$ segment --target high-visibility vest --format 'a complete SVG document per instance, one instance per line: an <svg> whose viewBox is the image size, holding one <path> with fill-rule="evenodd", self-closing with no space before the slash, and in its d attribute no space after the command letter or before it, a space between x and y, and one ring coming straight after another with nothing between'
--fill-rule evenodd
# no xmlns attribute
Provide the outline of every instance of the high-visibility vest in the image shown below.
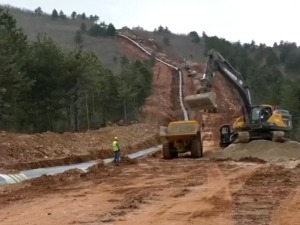
<svg viewBox="0 0 300 225"><path fill-rule="evenodd" d="M119 149L119 145L118 141L114 141L113 144L113 151L117 151L121 149Z"/></svg>

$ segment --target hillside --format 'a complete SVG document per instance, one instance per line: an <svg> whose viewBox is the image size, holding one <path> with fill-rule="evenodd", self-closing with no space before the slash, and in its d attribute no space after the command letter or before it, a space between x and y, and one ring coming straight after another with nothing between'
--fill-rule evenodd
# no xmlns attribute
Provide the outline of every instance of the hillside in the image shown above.
<svg viewBox="0 0 300 225"><path fill-rule="evenodd" d="M72 20L68 19L64 20L58 19L54 20L48 15L37 15L32 12L28 11L23 11L17 8L9 8L9 12L14 16L17 21L17 25L23 29L23 31L27 34L29 39L35 40L38 33L45 33L52 38L56 42L63 47L69 49L74 49L78 45L74 40L76 31L80 30L80 27L83 22L89 25L91 22L79 20ZM116 41L112 38L92 37L93 36L84 35L82 44L83 48L90 51L94 51L104 64L114 71L119 71L121 65L114 63L114 58L121 58L122 56L120 49L118 46Z"/></svg>
<svg viewBox="0 0 300 225"><path fill-rule="evenodd" d="M300 69L298 65L300 60L299 49L295 43L287 42L283 40L279 43L274 43L274 47L269 47L264 44L256 44L255 42L242 44L239 42L232 43L222 38L214 36L209 36L203 33L202 36L193 31L189 34L175 34L161 26L154 31L147 31L140 27L136 27L132 28L135 33L142 37L155 40L169 55L173 55L188 60L196 62L204 62L205 58L205 52L211 48L215 48L239 70L244 74L243 66L232 54L244 61L252 60L260 62L255 65L257 69L266 66L274 66L279 73L286 78L292 78L299 77L299 73ZM10 6L8 9L16 19L19 27L21 27L31 40L35 40L37 33L45 33L51 37L62 46L69 49L75 48L77 45L74 40L76 31L80 30L82 23L84 23L88 30L93 23L87 19L70 19L70 15L65 19L52 19L51 15L43 14L39 15L29 10L23 10L16 8ZM109 68L113 70L120 67L120 60L115 59L122 57L119 46L114 38L93 37L89 35L84 34L82 46L88 50L94 51ZM197 39L194 42L195 34ZM99 21L104 23L107 21Z"/></svg>
<svg viewBox="0 0 300 225"><path fill-rule="evenodd" d="M296 65L299 60L299 52L295 43L286 42L283 40L279 43L274 43L274 47L268 47L263 44L256 44L255 42L242 44L238 42L233 43L229 42L222 38L214 36L208 36L204 33L199 37L199 41L193 41L193 37L186 34L174 34L170 31L164 32L164 29L160 30L158 29L154 32L145 30L141 27L134 27L133 29L138 35L153 39L163 47L167 52L188 60L199 61L203 61L205 50L212 47L218 49L226 58L230 58L228 48L233 49L239 47L246 51L249 58L260 60L260 67L265 65L276 64L283 75L290 77L297 76ZM23 10L9 6L9 10L17 20L19 26L22 27L30 39L34 39L38 33L46 33L54 39L58 43L64 47L73 49L76 45L74 38L76 31L80 29L82 23L86 23L87 27L91 26L92 22L88 20L77 19L73 20L69 18L64 20L60 19L53 20L50 15L44 14L38 15L29 10ZM94 38L88 35L84 35L83 47L89 50L95 51L100 58L111 68L115 67L113 57L120 57L121 53L114 39L106 38Z"/></svg>
<svg viewBox="0 0 300 225"><path fill-rule="evenodd" d="M285 42L273 48L251 44L230 43L226 40L192 32L187 35L176 35L161 26L154 32L143 31L139 28L118 30L113 37L91 37L84 33L83 49L76 47L74 36L82 25L81 20L52 20L49 16L26 13L13 9L18 25L12 16L0 8L0 225L38 224L37 220L46 225L59 224L109 224L128 225L211 224L215 225L256 224L294 225L300 221L300 144L295 142L278 143L262 140L233 144L219 152L220 126L234 121L241 113L240 100L232 87L220 73L216 73L212 87L217 96L218 111L214 113L188 110L189 115L202 123L201 138L204 153L203 158L193 159L186 153L173 160L163 160L163 147L157 146L162 143L158 137L159 127L173 121L182 120L184 114L180 95L186 96L195 93L194 81L187 75L190 71L183 69L185 58L197 75L203 75L205 68L203 53L210 48L215 48L247 78L256 101L279 104L292 112L294 120L294 137L300 139L300 128L296 118L300 115L300 86L295 76L293 81L289 80L292 74L297 75L297 46ZM120 163L108 163L114 154L111 146L115 136L120 140L122 159ZM39 32L45 32L55 40L45 36L35 36ZM18 27L22 26L31 41ZM145 151L150 146L150 155L144 155ZM99 58L92 53L84 50L93 50ZM129 153L140 153L133 156Z"/></svg>
<svg viewBox="0 0 300 225"><path fill-rule="evenodd" d="M16 18L18 26L21 27L31 40L35 40L38 33L44 33L53 38L53 40L63 47L70 49L74 49L77 45L74 40L75 34L80 28L82 23L86 23L88 28L92 24L90 21L78 19L74 20L69 19L63 20L59 19L53 20L50 15L42 14L43 15L38 15L31 11L27 11L12 7L8 8L12 15ZM185 35L178 35L170 33L157 33L141 30L135 30L136 33L141 36L153 39L163 47L171 55L175 55L182 58L186 58L187 60L200 61L204 61L204 46L202 43L201 45L191 42L189 38ZM104 64L114 71L118 72L120 68L120 59L123 56L118 45L116 40L114 38L92 37L88 35L84 35L84 39L82 45L86 50L94 51ZM169 44L166 44L164 41L167 37ZM119 58L118 62L116 58Z"/></svg>
<svg viewBox="0 0 300 225"><path fill-rule="evenodd" d="M268 103L268 104L279 105L283 108L288 110L292 113L295 127L298 127L298 118L300 118L300 104L297 100L300 93L299 83L300 65L300 51L298 46L294 43L283 41L279 43L274 43L274 47L269 47L263 44L257 45L255 42L242 44L238 42L232 43L222 38L214 36L209 36L204 32L200 37L197 32L193 31L186 35L182 34L180 35L174 34L166 28L160 26L153 32L143 30L142 26L134 28L131 31L144 39L153 41L170 57L182 60L186 59L188 63L205 63L204 53L211 48L217 49L244 77L247 81L252 91L253 101L254 104ZM52 19L50 15L36 15L35 13L14 8L8 9L16 19L19 27L21 27L30 39L34 40L38 33L44 33L53 38L54 41L64 48L73 49L78 45L74 40L76 32L81 29L82 23L86 24L87 29L94 24L91 21L79 19ZM124 53L116 37L92 37L86 32L83 36L83 40L82 45L84 49L94 51L102 63L115 73L119 73L122 70L124 58L130 57Z"/></svg>

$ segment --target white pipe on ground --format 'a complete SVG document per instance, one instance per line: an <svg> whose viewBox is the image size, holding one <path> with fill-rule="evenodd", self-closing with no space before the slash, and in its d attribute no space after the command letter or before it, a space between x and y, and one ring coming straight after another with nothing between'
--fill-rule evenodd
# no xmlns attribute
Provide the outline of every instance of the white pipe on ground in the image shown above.
<svg viewBox="0 0 300 225"><path fill-rule="evenodd" d="M105 164L113 162L113 158L106 158L108 159L90 161L81 163L61 166L57 166L45 168L41 168L21 171L20 173L16 174L0 174L0 186L2 185L6 185L11 184L20 183L26 180L30 180L45 175L53 175L62 173L72 169L79 169L83 171L83 172L87 172L89 167L90 167L100 162L102 162ZM160 150L163 147L160 145L152 147L151 147L147 149L141 150L137 152L127 155L128 158L133 159L139 159L156 152Z"/></svg>
<svg viewBox="0 0 300 225"><path fill-rule="evenodd" d="M0 174L0 185L4 185L18 183L44 175L53 175L61 173L71 169L76 169L74 168L80 169L86 173L88 167L95 165L98 161L91 161L89 162L69 165L63 166L57 166L53 167L36 169L23 171L17 174ZM179 78L179 97L181 109L183 113L184 120L188 120L188 114L186 109L183 103L183 89L182 74L180 69L156 57L155 58L156 60L174 69L178 72ZM129 154L128 157L132 159L136 159L141 158L151 153L158 151L161 146L156 146L143 150L139 151L135 153ZM120 36L130 41L137 46L148 55L152 56L153 55L135 41L124 35L118 34ZM104 163L110 163L114 159L111 158L103 160Z"/></svg>
<svg viewBox="0 0 300 225"><path fill-rule="evenodd" d="M155 58L156 60L174 69L178 72L179 78L179 98L181 109L183 113L183 116L185 121L189 120L188 112L187 111L183 103L183 84L182 73L179 68L164 61L156 57ZM121 34L116 34L119 36L124 38L128 40L134 44L143 51L147 54L151 56L153 55L138 43L130 38L126 36Z"/></svg>

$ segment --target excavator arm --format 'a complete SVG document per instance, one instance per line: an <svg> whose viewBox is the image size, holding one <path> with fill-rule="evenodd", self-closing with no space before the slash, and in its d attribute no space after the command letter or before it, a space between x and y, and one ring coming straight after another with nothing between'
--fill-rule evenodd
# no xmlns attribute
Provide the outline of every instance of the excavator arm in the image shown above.
<svg viewBox="0 0 300 225"><path fill-rule="evenodd" d="M215 74L215 72L220 72L227 81L233 85L238 92L240 96L241 97L245 107L248 114L251 112L251 97L249 88L242 76L231 66L229 62L222 57L220 53L213 49L208 52L208 59L206 65L205 73L204 74L203 79L207 79L207 83L210 88L212 85L212 81Z"/></svg>
<svg viewBox="0 0 300 225"><path fill-rule="evenodd" d="M243 102L245 108L248 115L251 113L251 97L249 88L246 83L242 76L232 67L228 61L224 59L220 53L213 49L208 52L208 58L206 64L205 71L202 78L200 80L201 85L197 91L196 95L187 96L185 99L185 102L190 109L207 109L216 107L215 99L215 95L212 91L212 85L214 78L216 72L219 72L238 92Z"/></svg>

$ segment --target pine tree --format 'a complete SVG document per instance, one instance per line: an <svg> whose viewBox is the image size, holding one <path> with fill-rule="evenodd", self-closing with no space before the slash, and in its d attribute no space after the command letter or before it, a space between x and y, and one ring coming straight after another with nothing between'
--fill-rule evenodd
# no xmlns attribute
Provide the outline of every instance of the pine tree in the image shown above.
<svg viewBox="0 0 300 225"><path fill-rule="evenodd" d="M53 10L51 15L52 19L57 19L59 17L58 13L56 9Z"/></svg>
<svg viewBox="0 0 300 225"><path fill-rule="evenodd" d="M32 82L25 77L26 71L27 55L28 53L27 38L25 34L23 34L21 30L16 27L16 20L7 12L0 8L0 83L0 129L6 128L11 129L15 129L19 128L20 122L19 122L24 113L18 115L19 112L22 112L24 97L30 89Z"/></svg>

